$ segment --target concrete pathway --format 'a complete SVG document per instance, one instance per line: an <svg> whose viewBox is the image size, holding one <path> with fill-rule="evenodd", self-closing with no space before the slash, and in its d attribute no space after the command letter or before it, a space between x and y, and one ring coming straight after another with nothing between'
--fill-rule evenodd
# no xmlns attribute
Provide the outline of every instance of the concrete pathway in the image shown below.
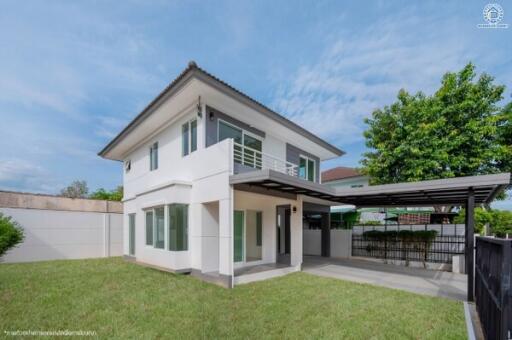
<svg viewBox="0 0 512 340"><path fill-rule="evenodd" d="M352 258L348 259L335 259L312 256L304 256L303 271L309 273L321 276L334 278L361 283L367 283L396 289L400 289L421 294L444 297L459 300L466 300L467 279L466 275L447 272L415 268L379 263L369 260L365 260Z"/></svg>

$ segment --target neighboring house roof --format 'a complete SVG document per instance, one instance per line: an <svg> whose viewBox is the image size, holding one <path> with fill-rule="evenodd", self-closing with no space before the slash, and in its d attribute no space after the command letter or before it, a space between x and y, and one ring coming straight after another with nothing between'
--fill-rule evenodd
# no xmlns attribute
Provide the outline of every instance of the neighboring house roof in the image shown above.
<svg viewBox="0 0 512 340"><path fill-rule="evenodd" d="M155 106L159 104L160 100L170 93L182 87L185 82L194 77L203 81L221 91L232 96L268 117L307 138L338 156L342 156L345 152L320 138L257 101L227 83L223 81L197 66L194 61L190 61L187 68L175 79L154 99L150 102L148 106L144 109L111 141L97 154L103 156L151 114Z"/></svg>
<svg viewBox="0 0 512 340"><path fill-rule="evenodd" d="M358 169L355 168L345 167L340 166L340 167L333 168L322 172L321 176L322 178L322 183L338 180L349 178L357 177L361 177L365 175L360 173Z"/></svg>

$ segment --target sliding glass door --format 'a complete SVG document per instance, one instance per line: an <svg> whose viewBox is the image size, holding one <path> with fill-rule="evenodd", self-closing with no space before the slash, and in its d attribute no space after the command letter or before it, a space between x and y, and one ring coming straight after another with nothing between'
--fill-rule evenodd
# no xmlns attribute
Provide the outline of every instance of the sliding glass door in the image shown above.
<svg viewBox="0 0 512 340"><path fill-rule="evenodd" d="M262 212L253 210L236 210L234 213L234 262L249 262L262 260L263 227Z"/></svg>
<svg viewBox="0 0 512 340"><path fill-rule="evenodd" d="M245 240L244 215L244 211L234 211L234 262L244 262L244 246Z"/></svg>

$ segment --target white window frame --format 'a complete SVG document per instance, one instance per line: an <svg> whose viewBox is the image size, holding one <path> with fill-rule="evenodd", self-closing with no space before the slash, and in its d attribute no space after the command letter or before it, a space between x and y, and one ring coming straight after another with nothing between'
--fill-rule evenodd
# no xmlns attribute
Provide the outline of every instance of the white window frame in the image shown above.
<svg viewBox="0 0 512 340"><path fill-rule="evenodd" d="M198 150L198 130L199 132L198 121L195 117L181 124L181 137L182 141L181 146L182 150L181 151L182 157L185 157L189 155ZM188 138L188 153L186 154L184 153L183 146L183 126L186 125L188 126L187 140ZM190 151L192 150L192 141L191 124L194 120L196 123L196 146L194 151Z"/></svg>
<svg viewBox="0 0 512 340"><path fill-rule="evenodd" d="M166 210L167 206L166 204L161 204L149 208L143 209L144 213L144 243L145 247L149 247L153 249L163 251L167 250L167 230L166 225L168 218ZM157 231L156 218L156 209L163 208L164 210L164 247L160 248L156 247L156 235ZM146 215L148 212L152 212L153 217L152 219L153 239L151 245L147 244L146 225L147 220L146 219Z"/></svg>
<svg viewBox="0 0 512 340"><path fill-rule="evenodd" d="M308 162L311 161L313 162L313 181L311 181L317 183L316 176L316 160L312 158L302 154L299 154L299 165L298 163L299 169L299 173L300 171L300 160L301 158L306 160L305 174L305 178L302 178L309 181L309 173Z"/></svg>

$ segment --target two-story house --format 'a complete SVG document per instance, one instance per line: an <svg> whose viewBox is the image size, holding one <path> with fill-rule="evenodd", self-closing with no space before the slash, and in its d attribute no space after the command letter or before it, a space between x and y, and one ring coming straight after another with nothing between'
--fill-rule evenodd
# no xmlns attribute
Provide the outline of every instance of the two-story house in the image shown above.
<svg viewBox="0 0 512 340"><path fill-rule="evenodd" d="M302 232L303 212L318 210L328 216L329 207L324 200L294 192L272 191L272 185L265 187L234 182L237 175L259 173L265 170L298 180L299 184L320 183L320 162L342 155L343 151L328 143L198 67L194 62L190 62L187 68L167 87L99 153L102 157L124 162L124 174L125 254L141 262L180 272L189 272L207 278L215 278L230 287L237 282L237 273L248 273L244 268L265 264L270 268L284 268L281 272L300 270L302 259Z"/></svg>

